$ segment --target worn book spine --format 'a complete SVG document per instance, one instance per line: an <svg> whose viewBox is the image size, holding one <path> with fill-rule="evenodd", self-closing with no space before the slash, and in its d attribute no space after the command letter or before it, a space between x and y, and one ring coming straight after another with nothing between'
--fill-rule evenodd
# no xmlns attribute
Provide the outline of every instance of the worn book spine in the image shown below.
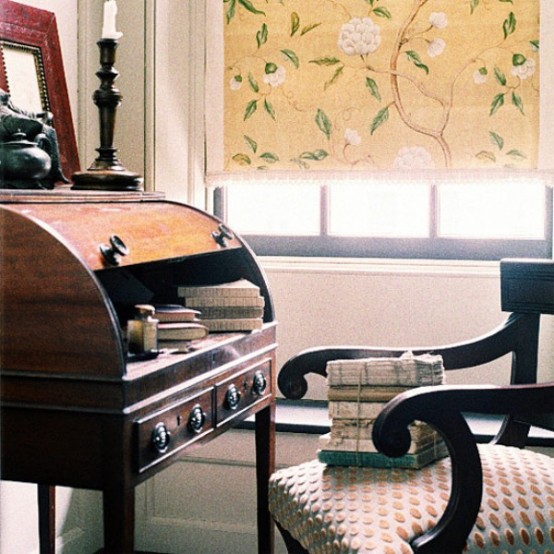
<svg viewBox="0 0 554 554"><path fill-rule="evenodd" d="M171 340L191 340L205 337L208 333L208 328L204 324L196 323L167 323L161 324L158 325L158 341Z"/></svg>
<svg viewBox="0 0 554 554"><path fill-rule="evenodd" d="M360 418L367 419L376 419L387 403L388 402L360 402L338 401L331 401L328 403L329 415L332 420L341 418L350 419L356 419Z"/></svg>
<svg viewBox="0 0 554 554"><path fill-rule="evenodd" d="M203 306L201 312L202 319L251 318L257 318L262 317L264 311L263 307L253 306L223 306L213 307Z"/></svg>
<svg viewBox="0 0 554 554"><path fill-rule="evenodd" d="M333 436L331 432L319 437L319 445L322 450L365 452L378 452L371 438L345 438ZM412 440L409 448L408 453L413 454L421 452L431 446L437 446L443 442L439 435L435 434L423 438L418 440Z"/></svg>
<svg viewBox="0 0 554 554"><path fill-rule="evenodd" d="M372 452L349 452L326 450L318 450L318 458L320 462L330 465L349 466L362 466L380 468L396 468L419 469L435 461L443 458L449 454L445 444L441 443L435 447L433 446L414 454L407 454L403 456L395 458L386 456L380 453Z"/></svg>
<svg viewBox="0 0 554 554"><path fill-rule="evenodd" d="M332 360L326 364L328 385L334 386L349 385L404 386L409 387L444 383L444 368L441 356L427 354L416 356L408 352L397 358L369 358L349 360Z"/></svg>
<svg viewBox="0 0 554 554"><path fill-rule="evenodd" d="M263 320L260 318L243 318L241 319L210 319L202 320L204 325L208 328L210 332L222 332L245 331L250 331L262 329L263 325Z"/></svg>
<svg viewBox="0 0 554 554"><path fill-rule="evenodd" d="M432 385L445 384L444 371L442 367L427 367L420 370L414 369L398 369L394 367L382 368L378 368L362 363L357 366L350 366L345 368L335 365L331 367L327 366L327 383L331 386L354 386L358 385L369 386L392 386L413 387L427 385Z"/></svg>
<svg viewBox="0 0 554 554"><path fill-rule="evenodd" d="M374 386L330 386L328 390L328 400L333 401L369 401L386 402L403 392L413 387L392 387L384 386L380 387Z"/></svg>
<svg viewBox="0 0 554 554"><path fill-rule="evenodd" d="M243 297L253 296L255 297L260 295L260 288L244 278L236 281L214 285L201 286L178 286L178 296L183 297Z"/></svg>
<svg viewBox="0 0 554 554"><path fill-rule="evenodd" d="M374 419L361 419L357 420L343 419L335 419L332 423L330 433L332 438L339 439L355 439L359 438L368 440L372 440L372 435ZM409 425L408 428L412 441L423 441L434 436L439 437L439 435L432 427L425 423L421 422L416 422Z"/></svg>
<svg viewBox="0 0 554 554"><path fill-rule="evenodd" d="M187 307L197 309L202 312L204 308L215 307L264 307L265 301L262 296L239 297L192 297L184 298L184 302Z"/></svg>
<svg viewBox="0 0 554 554"><path fill-rule="evenodd" d="M159 320L161 323L172 322L193 322L198 316L201 313L197 310L180 305L171 304L169 305L155 305L155 318Z"/></svg>

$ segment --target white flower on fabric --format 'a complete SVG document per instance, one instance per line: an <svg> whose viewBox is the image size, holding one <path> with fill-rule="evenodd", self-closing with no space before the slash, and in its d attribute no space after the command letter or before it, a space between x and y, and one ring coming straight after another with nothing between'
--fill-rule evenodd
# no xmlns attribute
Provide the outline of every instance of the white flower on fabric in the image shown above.
<svg viewBox="0 0 554 554"><path fill-rule="evenodd" d="M446 14L443 12L432 12L429 17L429 22L431 26L438 29L442 29L446 28L448 24Z"/></svg>
<svg viewBox="0 0 554 554"><path fill-rule="evenodd" d="M475 84L479 85L484 84L487 80L488 76L488 72L486 68L487 67L481 67L473 73L473 79Z"/></svg>
<svg viewBox="0 0 554 554"><path fill-rule="evenodd" d="M231 78L229 85L230 83L230 89L233 90L238 90L241 88L242 84L242 78L240 75L236 75Z"/></svg>
<svg viewBox="0 0 554 554"><path fill-rule="evenodd" d="M281 85L285 82L286 74L286 69L282 66L278 66L275 72L264 74L263 81L273 87L277 87Z"/></svg>
<svg viewBox="0 0 554 554"><path fill-rule="evenodd" d="M348 55L365 55L376 51L381 43L380 27L373 22L368 16L362 19L358 18L353 18L347 23L342 25L339 36L338 42L338 46L342 51Z"/></svg>
<svg viewBox="0 0 554 554"><path fill-rule="evenodd" d="M536 66L535 59L527 58L523 64L519 65L513 65L511 69L511 75L518 77L523 80L528 78L534 75Z"/></svg>
<svg viewBox="0 0 554 554"><path fill-rule="evenodd" d="M432 58L436 57L442 54L446 46L445 40L438 38L433 40L429 43L427 51L428 55Z"/></svg>
<svg viewBox="0 0 554 554"><path fill-rule="evenodd" d="M402 147L398 152L393 165L395 169L431 169L435 167L431 154L423 147L419 146L414 146L410 147Z"/></svg>
<svg viewBox="0 0 554 554"><path fill-rule="evenodd" d="M345 131L344 135L344 139L346 144L349 145L357 146L357 145L361 144L361 137L357 131L355 129L347 128Z"/></svg>

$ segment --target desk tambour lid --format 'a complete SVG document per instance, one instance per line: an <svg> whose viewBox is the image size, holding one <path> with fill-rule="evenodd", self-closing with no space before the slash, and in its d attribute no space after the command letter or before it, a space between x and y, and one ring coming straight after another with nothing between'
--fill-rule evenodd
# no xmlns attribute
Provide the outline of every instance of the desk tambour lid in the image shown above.
<svg viewBox="0 0 554 554"><path fill-rule="evenodd" d="M143 202L29 203L12 203L0 206L1 254L2 261L0 357L3 371L16 371L73 374L80 376L120 377L125 371L123 346L118 320L112 305L96 274L113 268L173 260L243 247L238 238L221 239L218 219L189 206L159 200ZM119 255L116 263L110 262L101 252L101 246L111 247L110 239L115 236L124 242L127 255Z"/></svg>

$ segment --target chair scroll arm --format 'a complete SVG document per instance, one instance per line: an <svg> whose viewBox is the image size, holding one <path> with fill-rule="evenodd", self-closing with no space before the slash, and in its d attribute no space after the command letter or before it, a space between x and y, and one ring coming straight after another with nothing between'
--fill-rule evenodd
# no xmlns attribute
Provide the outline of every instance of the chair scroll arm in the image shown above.
<svg viewBox="0 0 554 554"><path fill-rule="evenodd" d="M297 400L303 398L307 391L308 386L305 376L311 373L326 377L326 363L333 360L357 359L371 357L401 356L407 349L384 349L368 347L348 346L325 346L305 350L288 360L282 367L278 376L278 387L286 398Z"/></svg>
<svg viewBox="0 0 554 554"><path fill-rule="evenodd" d="M416 553L460 553L464 547L468 535L476 520L482 497L482 469L476 442L461 412L478 412L492 414L507 414L523 419L531 411L538 414L553 413L554 383L542 385L515 385L502 387L490 386L443 386L423 387L400 394L388 403L374 423L373 440L377 449L386 455L396 457L406 454L410 444L409 424L416 420L428 423L440 433L448 448L452 465L452 488L445 512L434 528L412 541L412 547Z"/></svg>
<svg viewBox="0 0 554 554"><path fill-rule="evenodd" d="M278 387L286 398L298 400L306 394L308 386L305 376L311 373L326 377L326 363L331 360L356 359L374 357L397 357L408 351L418 354L430 353L439 354L443 357L445 369L452 370L484 364L511 352L517 361L512 368L512 383L517 384L536 382L536 358L539 322L539 314L510 314L502 324L488 333L473 339L448 345L415 347L331 346L318 347L305 350L287 361L281 368L278 379Z"/></svg>

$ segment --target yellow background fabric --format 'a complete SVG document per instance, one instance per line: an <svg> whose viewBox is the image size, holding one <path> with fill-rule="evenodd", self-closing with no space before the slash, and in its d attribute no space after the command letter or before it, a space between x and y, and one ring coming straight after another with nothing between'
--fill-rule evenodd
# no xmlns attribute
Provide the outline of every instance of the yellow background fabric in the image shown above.
<svg viewBox="0 0 554 554"><path fill-rule="evenodd" d="M536 168L538 163L539 123L539 1L465 0L269 0L230 0L222 2L224 34L224 171L251 169L303 169L366 170L449 168Z"/></svg>

